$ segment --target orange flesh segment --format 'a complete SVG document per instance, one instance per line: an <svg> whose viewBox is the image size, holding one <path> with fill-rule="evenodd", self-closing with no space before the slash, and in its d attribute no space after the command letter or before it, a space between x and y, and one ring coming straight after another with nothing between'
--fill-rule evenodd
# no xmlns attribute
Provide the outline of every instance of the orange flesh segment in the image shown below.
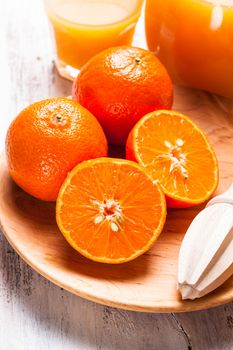
<svg viewBox="0 0 233 350"><path fill-rule="evenodd" d="M119 263L131 260L149 249L159 235L164 225L166 214L166 206L164 196L158 184L153 182L140 166L132 162L124 160L107 158L102 158L84 162L76 167L69 175L62 187L57 202L57 221L60 229L70 244L82 254L93 260L110 263Z"/></svg>
<svg viewBox="0 0 233 350"><path fill-rule="evenodd" d="M193 124L189 118L177 112L171 111L159 111L146 116L139 123L135 131L135 147L137 160L147 169L154 179L158 179L165 193L174 198L182 199L183 201L200 202L208 198L216 188L218 181L218 166L216 157L204 134Z"/></svg>

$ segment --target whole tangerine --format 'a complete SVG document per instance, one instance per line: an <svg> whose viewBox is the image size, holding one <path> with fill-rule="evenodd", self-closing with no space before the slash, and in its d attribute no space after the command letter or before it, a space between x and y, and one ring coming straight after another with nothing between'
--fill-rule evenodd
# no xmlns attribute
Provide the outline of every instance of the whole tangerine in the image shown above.
<svg viewBox="0 0 233 350"><path fill-rule="evenodd" d="M100 125L95 117L87 110L76 102L66 98L53 98L34 103L26 108L14 119L9 128L6 139L6 152L9 171L12 178L21 188L31 195L39 199L47 201L52 201L56 200L59 190L69 171L75 166L82 161L107 155L107 143L105 135Z"/></svg>
<svg viewBox="0 0 233 350"><path fill-rule="evenodd" d="M153 54L146 50L136 47L122 46L108 49L96 55L83 66L73 85L73 99L77 101L94 114L102 126L109 142L113 144L125 144L128 134L137 121L146 114L157 109L170 109L173 101L173 89L172 82L165 68L159 60Z"/></svg>

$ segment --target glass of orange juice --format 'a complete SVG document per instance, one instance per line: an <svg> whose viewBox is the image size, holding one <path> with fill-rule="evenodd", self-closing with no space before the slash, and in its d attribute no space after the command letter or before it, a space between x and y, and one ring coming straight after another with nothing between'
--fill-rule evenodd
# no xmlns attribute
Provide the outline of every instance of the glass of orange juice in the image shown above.
<svg viewBox="0 0 233 350"><path fill-rule="evenodd" d="M157 55L167 68L171 76L176 83L193 87L209 91L233 99L233 0L147 0L146 7L146 33L149 49Z"/></svg>
<svg viewBox="0 0 233 350"><path fill-rule="evenodd" d="M46 9L54 30L57 53L56 65L60 75L72 80L76 77L79 70L90 58L99 52L109 47L121 45L127 45L131 44L134 32L135 26L139 17L142 3L143 0L45 0Z"/></svg>

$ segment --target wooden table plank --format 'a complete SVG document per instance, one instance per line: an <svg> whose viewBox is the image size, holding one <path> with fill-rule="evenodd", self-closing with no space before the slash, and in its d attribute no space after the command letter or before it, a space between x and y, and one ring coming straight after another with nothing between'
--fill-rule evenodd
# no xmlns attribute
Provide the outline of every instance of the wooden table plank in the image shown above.
<svg viewBox="0 0 233 350"><path fill-rule="evenodd" d="M40 276L24 263L12 249L1 234L0 244L0 349L11 350L88 349L115 349L119 350L136 349L180 349L215 349L228 350L233 349L233 303L210 310L184 314L151 314L131 312L115 309L95 304L77 297L57 287ZM41 0L9 0L1 3L0 14L0 75L1 79L0 96L0 147L3 148L6 129L13 117L26 105L40 99L55 96L70 95L70 83L61 79L55 74L53 66L54 50L51 40L51 35Z"/></svg>

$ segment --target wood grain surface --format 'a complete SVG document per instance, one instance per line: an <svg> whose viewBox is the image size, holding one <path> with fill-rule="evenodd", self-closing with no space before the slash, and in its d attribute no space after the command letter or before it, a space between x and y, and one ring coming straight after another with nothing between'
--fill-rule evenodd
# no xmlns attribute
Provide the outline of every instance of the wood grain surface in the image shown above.
<svg viewBox="0 0 233 350"><path fill-rule="evenodd" d="M212 349L233 349L233 303L209 310L199 312L180 314L155 314L131 312L103 306L84 300L65 291L49 282L40 276L24 263L8 244L4 236L0 236L0 350L11 350L83 349L147 349ZM32 102L50 96L70 95L70 83L64 81L56 76L53 66L54 54L50 33L41 0L1 1L0 12L0 74L1 78L0 91L0 144L3 149L6 129L12 119L23 107ZM219 107L227 112L228 117L232 119L233 109L230 102L218 100ZM195 98L198 109L204 103L196 93ZM206 95L206 101L216 98ZM189 114L188 105L185 113ZM177 109L180 103L177 99Z"/></svg>
<svg viewBox="0 0 233 350"><path fill-rule="evenodd" d="M0 160L0 227L11 245L26 262L45 277L61 287L84 298L107 305L136 311L159 312L180 312L204 309L219 305L233 300L233 276L220 287L206 296L192 301L188 300L182 301L177 289L177 267L180 244L187 229L193 219L203 206L180 210L168 210L166 223L162 233L152 248L140 257L126 264L116 265L102 264L91 261L78 254L66 241L57 226L55 216L55 204L42 202L31 197L13 183L8 173L4 152ZM214 101L208 99L206 94L180 88L176 90L175 99L179 104L179 110L183 112L187 104L193 121L203 124L203 128L206 132L218 155L219 165L221 173L219 187L223 192L232 183L233 175L233 164L230 158L233 141L230 137L233 132L232 122L227 113ZM201 108L196 108L196 93L201 102ZM207 114L209 119L205 120Z"/></svg>

